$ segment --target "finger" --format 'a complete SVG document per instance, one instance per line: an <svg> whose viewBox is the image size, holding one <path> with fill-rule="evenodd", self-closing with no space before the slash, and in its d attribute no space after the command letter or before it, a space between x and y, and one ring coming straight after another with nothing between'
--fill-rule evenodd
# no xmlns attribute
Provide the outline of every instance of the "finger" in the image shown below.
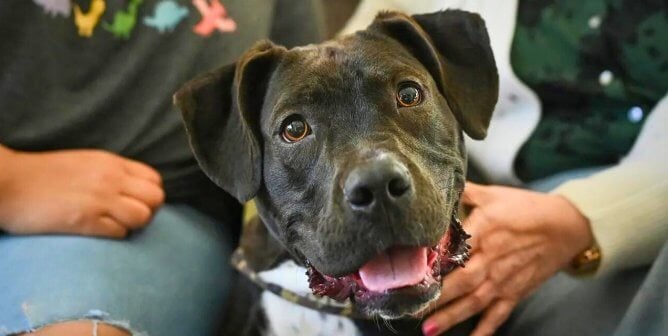
<svg viewBox="0 0 668 336"><path fill-rule="evenodd" d="M495 302L486 310L478 324L470 336L488 336L493 335L496 330L505 322L510 315L516 303L510 300L500 300Z"/></svg>
<svg viewBox="0 0 668 336"><path fill-rule="evenodd" d="M127 234L127 229L118 223L117 221L110 217L106 216L101 216L94 222L88 225L84 226L82 232L77 233L90 236L95 236L113 238L118 238L116 239L124 238Z"/></svg>
<svg viewBox="0 0 668 336"><path fill-rule="evenodd" d="M162 180L161 176L155 169L148 165L144 163L130 159L126 159L124 162L125 171L130 175L142 178L152 182L153 183L158 185L162 185Z"/></svg>
<svg viewBox="0 0 668 336"><path fill-rule="evenodd" d="M467 206L475 207L480 205L483 200L485 192L485 186L480 185L469 181L466 181L464 189L462 196L462 203Z"/></svg>
<svg viewBox="0 0 668 336"><path fill-rule="evenodd" d="M437 311L426 320L423 325L424 332L428 329L430 335L437 335L447 330L453 326L469 318L485 309L492 301L495 297L495 292L492 283L486 282L472 293L451 303L440 310Z"/></svg>
<svg viewBox="0 0 668 336"><path fill-rule="evenodd" d="M119 224L128 229L137 229L147 225L152 215L152 210L145 204L133 198L125 196L121 196L111 204L108 210L108 214L112 219L116 220Z"/></svg>
<svg viewBox="0 0 668 336"><path fill-rule="evenodd" d="M457 298L465 296L469 294L479 287L486 278L487 274L487 262L483 255L474 255L466 264L466 268L459 268L446 275L442 283L441 297L432 305L435 307L439 307Z"/></svg>
<svg viewBox="0 0 668 336"><path fill-rule="evenodd" d="M479 248L479 242L480 242L483 229L488 222L483 212L480 208L474 208L469 214L462 222L463 229L471 236L467 241L468 244L471 245L471 252L476 252Z"/></svg>
<svg viewBox="0 0 668 336"><path fill-rule="evenodd" d="M151 209L155 209L164 203L165 193L161 186L160 186L141 178L132 177L128 177L123 183L121 187L121 194L138 200L148 205Z"/></svg>

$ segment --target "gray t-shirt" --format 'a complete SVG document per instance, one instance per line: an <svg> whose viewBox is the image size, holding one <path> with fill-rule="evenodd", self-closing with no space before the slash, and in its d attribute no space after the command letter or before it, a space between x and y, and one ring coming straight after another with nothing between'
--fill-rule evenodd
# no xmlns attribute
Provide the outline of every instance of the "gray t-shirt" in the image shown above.
<svg viewBox="0 0 668 336"><path fill-rule="evenodd" d="M197 74L234 61L246 49L259 39L272 38L278 43L301 44L316 42L323 36L317 2L290 0L142 0L12 0L0 2L0 143L17 150L38 151L72 148L95 148L108 150L149 164L159 170L163 177L168 200L177 201L201 202L217 192L199 170L188 147L179 114L172 105L172 93L184 82Z"/></svg>

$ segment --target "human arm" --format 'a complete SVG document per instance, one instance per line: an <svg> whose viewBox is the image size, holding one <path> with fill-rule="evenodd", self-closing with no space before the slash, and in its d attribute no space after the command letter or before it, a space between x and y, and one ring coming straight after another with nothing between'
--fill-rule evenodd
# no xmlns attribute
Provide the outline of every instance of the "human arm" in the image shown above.
<svg viewBox="0 0 668 336"><path fill-rule="evenodd" d="M640 134L630 152L618 165L587 178L570 181L556 188L552 193L561 195L568 199L590 220L592 230L602 253L601 263L595 275L600 275L651 263L668 237L668 96L664 96L649 115Z"/></svg>
<svg viewBox="0 0 668 336"><path fill-rule="evenodd" d="M8 184L10 180L9 174L5 173L9 164L9 160L10 160L13 154L12 150L0 144L0 204L2 203L4 198L8 197L8 193L7 189L9 188Z"/></svg>
<svg viewBox="0 0 668 336"><path fill-rule="evenodd" d="M359 30L365 29L373 20L380 11L394 10L404 12L408 14L414 14L431 12L447 8L459 8L464 2L455 0L423 1L394 0L362 0L357 7L355 11L344 27L339 33L339 35L349 34Z"/></svg>
<svg viewBox="0 0 668 336"><path fill-rule="evenodd" d="M650 264L668 237L668 170L666 150L668 146L668 99L664 98L659 102L646 121L644 127L631 151L618 165L590 177L565 183L549 195L512 188L492 186L487 187L468 184L462 201L474 209L463 225L473 236L474 255L465 268L454 271L444 279L442 296L434 307L437 311L422 325L425 331L434 330L430 335L439 333L479 312L484 314L473 335L491 335L511 312L515 305L549 277L568 266L575 255L592 245L595 239L602 252L602 263L595 276L637 266Z"/></svg>
<svg viewBox="0 0 668 336"><path fill-rule="evenodd" d="M154 212L162 203L164 198L159 174L153 169L144 164L107 152L96 150L69 150L42 152L38 153L16 151L0 145L0 229L11 234L44 234L53 233L101 236L117 238L124 237L129 231L146 225Z"/></svg>

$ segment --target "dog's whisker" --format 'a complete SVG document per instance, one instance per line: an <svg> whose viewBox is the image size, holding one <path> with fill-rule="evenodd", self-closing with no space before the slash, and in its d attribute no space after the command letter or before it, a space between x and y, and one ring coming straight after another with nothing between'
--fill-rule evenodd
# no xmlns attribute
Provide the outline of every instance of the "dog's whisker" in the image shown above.
<svg viewBox="0 0 668 336"><path fill-rule="evenodd" d="M422 322L422 321L426 315L423 313L428 309L425 309L419 312L415 315L416 319L414 321L414 328L419 328Z"/></svg>
<svg viewBox="0 0 668 336"><path fill-rule="evenodd" d="M391 321L388 320L383 318L382 321L383 319L384 324L388 330L394 334L398 335L399 334L397 330L391 325Z"/></svg>
<svg viewBox="0 0 668 336"><path fill-rule="evenodd" d="M374 313L373 318L373 322L375 323L377 330L381 330L380 323L378 315L375 315Z"/></svg>
<svg viewBox="0 0 668 336"><path fill-rule="evenodd" d="M411 233L415 244L418 245L420 244L420 238L418 233L414 231L412 231ZM422 222L416 222L416 224L420 229L419 233L425 230L424 226Z"/></svg>

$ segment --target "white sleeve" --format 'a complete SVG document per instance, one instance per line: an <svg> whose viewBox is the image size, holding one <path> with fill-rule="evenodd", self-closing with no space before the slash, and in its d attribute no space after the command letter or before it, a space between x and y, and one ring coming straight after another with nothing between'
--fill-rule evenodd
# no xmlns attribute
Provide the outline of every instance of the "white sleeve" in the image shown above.
<svg viewBox="0 0 668 336"><path fill-rule="evenodd" d="M651 112L630 152L618 165L587 178L570 181L558 187L552 192L565 196L589 219L594 236L603 253L598 275L651 263L656 257L659 251L668 238L668 96L665 96Z"/></svg>
<svg viewBox="0 0 668 336"><path fill-rule="evenodd" d="M380 11L389 10L400 11L411 15L416 14L432 12L447 8L461 8L465 0L375 0L362 0L349 20L344 27L338 34L343 35L352 33L356 31L365 29L373 20Z"/></svg>

